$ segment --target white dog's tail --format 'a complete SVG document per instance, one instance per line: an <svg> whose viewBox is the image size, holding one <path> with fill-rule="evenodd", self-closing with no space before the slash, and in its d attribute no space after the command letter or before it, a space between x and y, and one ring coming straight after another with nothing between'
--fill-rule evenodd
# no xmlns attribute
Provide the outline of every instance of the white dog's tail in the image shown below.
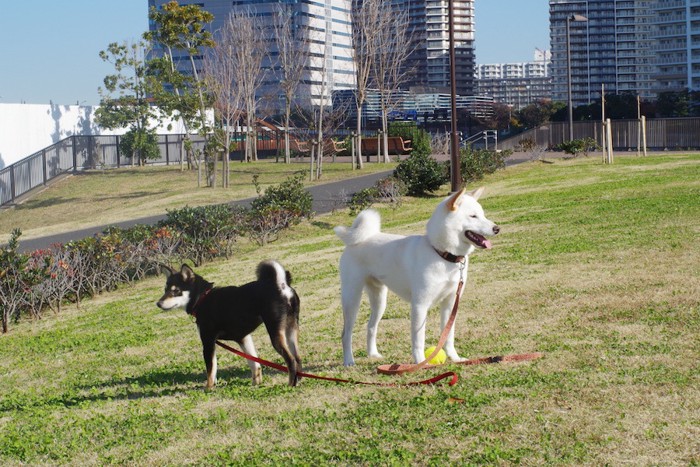
<svg viewBox="0 0 700 467"><path fill-rule="evenodd" d="M379 213L372 209L365 209L356 218L351 227L339 226L334 228L336 235L347 245L353 245L359 243L380 232L381 225Z"/></svg>

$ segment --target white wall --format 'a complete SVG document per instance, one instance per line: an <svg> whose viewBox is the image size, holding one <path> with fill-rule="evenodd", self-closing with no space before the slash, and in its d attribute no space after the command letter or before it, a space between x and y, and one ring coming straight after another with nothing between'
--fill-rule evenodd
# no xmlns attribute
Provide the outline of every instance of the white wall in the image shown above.
<svg viewBox="0 0 700 467"><path fill-rule="evenodd" d="M127 129L113 130L101 129L95 122L95 113L97 106L26 104L12 104L0 103L0 168L3 168L70 136L77 135L120 135L125 133ZM156 131L160 134L173 134L184 133L184 129L179 121L172 123L172 129L167 130L168 122Z"/></svg>

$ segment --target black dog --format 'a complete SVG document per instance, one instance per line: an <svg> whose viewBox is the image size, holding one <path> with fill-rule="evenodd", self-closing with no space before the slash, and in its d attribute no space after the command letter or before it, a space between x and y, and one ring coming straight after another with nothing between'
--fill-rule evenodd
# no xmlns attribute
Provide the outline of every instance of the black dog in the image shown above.
<svg viewBox="0 0 700 467"><path fill-rule="evenodd" d="M289 386L295 386L298 381L297 373L303 369L298 351L298 325L300 301L296 292L291 286L291 274L275 261L260 262L257 268L257 280L241 286L214 287L212 283L205 280L185 264L179 272L169 268L165 269L167 278L164 294L156 305L164 310L183 308L196 319L203 348L203 355L207 371L207 389L216 385L217 362L215 352L217 339L236 341L246 353L257 357L251 333L264 322L274 348L285 360L289 373ZM253 384L259 384L262 378L260 364L250 361Z"/></svg>

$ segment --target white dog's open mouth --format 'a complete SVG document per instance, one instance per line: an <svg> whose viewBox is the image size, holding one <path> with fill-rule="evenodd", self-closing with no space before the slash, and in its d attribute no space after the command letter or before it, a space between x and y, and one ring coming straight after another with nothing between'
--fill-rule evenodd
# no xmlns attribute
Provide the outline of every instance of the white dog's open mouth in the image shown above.
<svg viewBox="0 0 700 467"><path fill-rule="evenodd" d="M472 231L465 231L465 235L468 240L478 247L488 249L492 246L490 241L483 236L476 233Z"/></svg>

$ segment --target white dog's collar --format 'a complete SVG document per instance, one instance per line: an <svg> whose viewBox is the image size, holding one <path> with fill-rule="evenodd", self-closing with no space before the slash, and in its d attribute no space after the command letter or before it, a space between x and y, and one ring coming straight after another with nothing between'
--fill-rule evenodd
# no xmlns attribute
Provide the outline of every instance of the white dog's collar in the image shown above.
<svg viewBox="0 0 700 467"><path fill-rule="evenodd" d="M447 261L455 263L460 263L464 262L465 258L465 256L458 256L453 254L446 251L441 251L435 248L434 249L438 255Z"/></svg>

